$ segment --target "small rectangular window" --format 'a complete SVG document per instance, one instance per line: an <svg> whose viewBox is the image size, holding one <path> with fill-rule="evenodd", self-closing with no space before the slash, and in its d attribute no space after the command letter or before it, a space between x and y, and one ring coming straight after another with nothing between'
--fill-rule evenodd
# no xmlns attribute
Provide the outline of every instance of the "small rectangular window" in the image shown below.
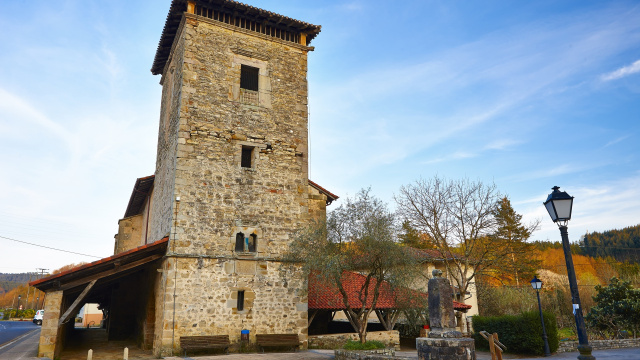
<svg viewBox="0 0 640 360"><path fill-rule="evenodd" d="M244 299L245 291L243 290L237 292L237 309L238 311L242 311L244 308Z"/></svg>
<svg viewBox="0 0 640 360"><path fill-rule="evenodd" d="M241 65L241 76L240 87L247 90L258 91L258 87L259 69L257 68L245 65Z"/></svg>
<svg viewBox="0 0 640 360"><path fill-rule="evenodd" d="M246 168L251 168L252 166L253 151L253 147L247 146L242 146L241 163L241 167Z"/></svg>

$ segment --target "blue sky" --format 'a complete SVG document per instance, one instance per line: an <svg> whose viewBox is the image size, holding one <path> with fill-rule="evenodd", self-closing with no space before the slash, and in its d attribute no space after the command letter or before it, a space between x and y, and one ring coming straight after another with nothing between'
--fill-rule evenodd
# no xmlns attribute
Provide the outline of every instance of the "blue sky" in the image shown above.
<svg viewBox="0 0 640 360"><path fill-rule="evenodd" d="M401 185L434 175L494 182L527 220L542 218L542 227L532 239L559 241L559 233L541 205L554 184L576 197L569 235L574 242L587 231L599 231L640 224L640 3L632 1L538 1L529 3L490 1L313 1L253 1L249 4L322 26L322 31L312 44L317 49L309 54L310 134L310 178L342 197L369 186L376 195L390 203ZM170 1L53 1L0 2L0 236L103 257L111 255L118 219L123 216L135 179L154 173L160 96L159 76L151 76L150 69ZM38 267L51 269L92 258L37 248L0 238L0 272L34 271Z"/></svg>

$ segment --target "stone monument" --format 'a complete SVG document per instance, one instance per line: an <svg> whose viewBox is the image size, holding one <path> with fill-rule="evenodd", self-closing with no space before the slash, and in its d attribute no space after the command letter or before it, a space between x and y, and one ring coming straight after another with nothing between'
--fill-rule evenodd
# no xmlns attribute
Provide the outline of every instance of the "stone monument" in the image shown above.
<svg viewBox="0 0 640 360"><path fill-rule="evenodd" d="M431 330L426 338L416 338L416 344L419 360L476 360L475 353L474 340L471 338L464 338L460 332L455 329L455 317L453 307L453 292L449 280L443 277L441 270L435 269L432 273L433 277L428 281L428 307Z"/></svg>

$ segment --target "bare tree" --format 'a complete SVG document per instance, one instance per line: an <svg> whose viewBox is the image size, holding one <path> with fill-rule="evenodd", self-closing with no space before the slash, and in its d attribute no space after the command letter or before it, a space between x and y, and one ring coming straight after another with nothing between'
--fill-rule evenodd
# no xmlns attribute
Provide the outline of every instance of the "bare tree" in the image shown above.
<svg viewBox="0 0 640 360"><path fill-rule="evenodd" d="M366 341L367 321L382 293L402 295L406 291L395 291L410 283L415 266L415 258L407 255L405 249L397 243L398 228L395 218L395 214L388 210L386 204L371 195L369 190L361 190L353 199L349 198L340 206L327 214L327 223L315 223L301 230L290 246L284 260L293 266L307 278L314 277L316 283L320 281L337 290L345 314L362 342ZM390 325L396 321L398 312L378 312L385 325ZM364 281L358 281L355 298L347 286L353 286L353 274ZM282 274L284 278L293 272L285 266Z"/></svg>
<svg viewBox="0 0 640 360"><path fill-rule="evenodd" d="M461 180L448 180L436 176L428 180L419 180L414 183L401 187L399 194L395 196L399 216L410 222L411 226L427 234L431 239L445 261L446 270L457 286L461 295L460 300L464 303L464 295L474 281L476 275L501 261L511 251L509 246L496 243L494 236L498 225L494 216L496 207L501 197L494 184L485 184L479 181Z"/></svg>

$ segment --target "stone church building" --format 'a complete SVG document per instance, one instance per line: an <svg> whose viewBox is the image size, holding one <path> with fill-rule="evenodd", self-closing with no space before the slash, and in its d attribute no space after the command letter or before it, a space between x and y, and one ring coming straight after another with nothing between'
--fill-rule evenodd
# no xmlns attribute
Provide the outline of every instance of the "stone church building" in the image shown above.
<svg viewBox="0 0 640 360"><path fill-rule="evenodd" d="M291 241L295 230L313 219L325 216L325 207L338 197L308 179L308 111L307 54L314 49L309 45L320 31L320 27L231 0L172 0L151 70L154 75L159 75L162 92L155 175L137 179L123 219L119 221L113 256L31 283L46 292L45 315L40 341L39 356L57 357L73 329L73 318L83 303L98 303L106 316L105 325L109 340L137 338L143 348L152 349L155 355L167 355L180 348L179 336L198 335L229 335L232 343L239 341L241 330L249 330L252 338L257 334L298 334L302 347L306 346L308 322L308 304L303 278L283 283L279 274L281 256Z"/></svg>

